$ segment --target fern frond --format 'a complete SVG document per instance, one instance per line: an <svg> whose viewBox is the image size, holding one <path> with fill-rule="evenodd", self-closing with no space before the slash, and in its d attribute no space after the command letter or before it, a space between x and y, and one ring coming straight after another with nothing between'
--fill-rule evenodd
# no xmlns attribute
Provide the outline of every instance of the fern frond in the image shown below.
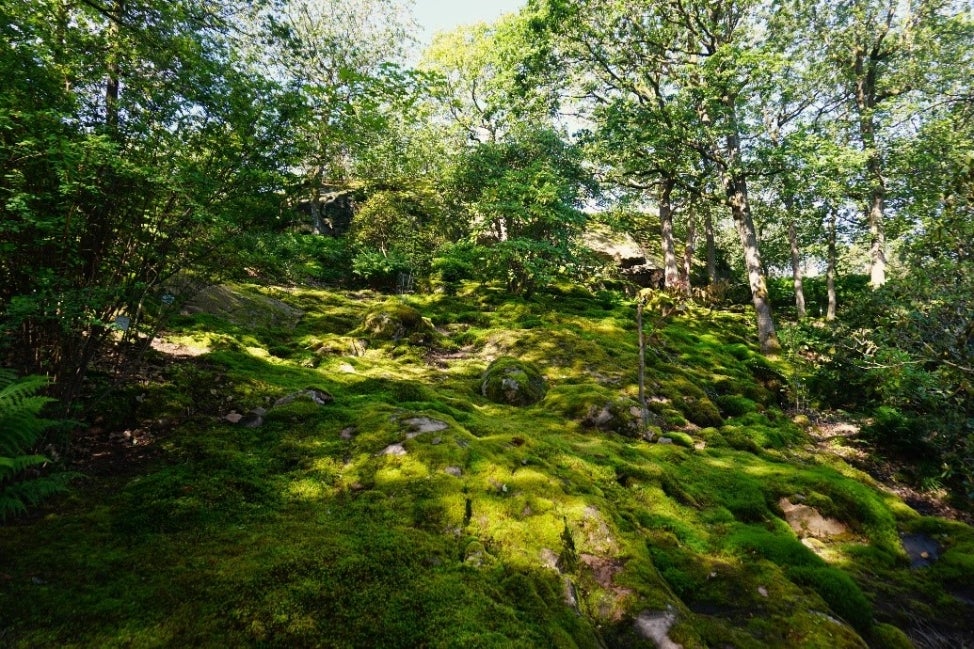
<svg viewBox="0 0 974 649"><path fill-rule="evenodd" d="M0 456L0 485L6 479L34 466L41 466L47 463L48 459L44 456L40 455L24 455L26 456L8 457Z"/></svg>
<svg viewBox="0 0 974 649"><path fill-rule="evenodd" d="M41 409L53 400L36 394L47 384L47 379L38 375L17 380L9 370L0 369L0 523L10 515L25 512L27 507L54 493L65 490L68 480L75 476L64 473L31 478L24 473L29 468L42 466L48 462L47 458L41 455L30 453L43 432L57 423L40 417Z"/></svg>
<svg viewBox="0 0 974 649"><path fill-rule="evenodd" d="M33 396L48 384L48 378L41 376L29 376L17 381L13 382L0 389L0 404L8 404L12 407L16 408L23 400ZM0 405L0 408L5 407Z"/></svg>
<svg viewBox="0 0 974 649"><path fill-rule="evenodd" d="M32 506L52 495L66 491L68 481L76 476L75 474L64 473L56 475L41 477L23 481L5 488L0 493L0 522L5 521L8 515L25 513L28 506Z"/></svg>

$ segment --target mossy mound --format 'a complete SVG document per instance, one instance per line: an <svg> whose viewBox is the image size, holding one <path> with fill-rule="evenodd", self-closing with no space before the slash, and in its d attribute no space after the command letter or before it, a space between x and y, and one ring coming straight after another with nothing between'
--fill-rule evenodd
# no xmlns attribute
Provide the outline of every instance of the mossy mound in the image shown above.
<svg viewBox="0 0 974 649"><path fill-rule="evenodd" d="M183 307L183 311L188 314L208 314L222 319L232 324L254 330L258 329L279 328L292 329L304 314L302 310L295 308L280 300L251 292L229 285L215 285L203 289L188 301Z"/></svg>
<svg viewBox="0 0 974 649"><path fill-rule="evenodd" d="M481 382L481 393L493 402L508 405L523 406L535 404L542 400L546 394L547 388L545 381L540 372L535 366L512 357L501 357L492 362L483 375Z"/></svg>
<svg viewBox="0 0 974 649"><path fill-rule="evenodd" d="M612 400L600 407L592 407L583 423L589 426L600 430L614 432L624 436L634 438L641 437L644 432L641 419L641 409L635 400L623 397Z"/></svg>
<svg viewBox="0 0 974 649"><path fill-rule="evenodd" d="M423 345L431 344L436 337L436 331L431 321L423 316L418 310L406 304L395 302L386 302L372 309L365 315L361 327L355 331L376 340L399 342L405 341L410 344Z"/></svg>

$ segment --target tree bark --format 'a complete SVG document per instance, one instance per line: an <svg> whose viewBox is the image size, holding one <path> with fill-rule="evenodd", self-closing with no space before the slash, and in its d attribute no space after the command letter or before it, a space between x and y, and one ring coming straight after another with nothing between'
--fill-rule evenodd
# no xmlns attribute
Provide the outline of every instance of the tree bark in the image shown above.
<svg viewBox="0 0 974 649"><path fill-rule="evenodd" d="M745 265L756 315L759 342L762 352L766 354L773 354L780 351L780 344L776 334L758 241L750 207L746 177L743 173L735 168L739 162L741 153L734 98L728 94L724 99L725 106L730 117L730 127L724 137L725 159L721 174L726 196L743 249Z"/></svg>
<svg viewBox="0 0 974 649"><path fill-rule="evenodd" d="M116 134L119 124L120 63L121 55L120 30L119 24L125 11L124 0L116 0L113 9L113 15L109 22L107 30L108 50L106 65L107 77L105 87L105 123L110 133Z"/></svg>
<svg viewBox="0 0 974 649"><path fill-rule="evenodd" d="M858 112L860 136L864 153L867 157L867 174L869 185L868 203L866 207L866 220L870 235L870 285L875 289L886 283L886 247L884 221L886 187L881 156L876 144L876 124L873 116L877 103L877 61L871 58L867 59L865 52L857 51L854 65L856 76L856 107Z"/></svg>
<svg viewBox="0 0 974 649"><path fill-rule="evenodd" d="M679 286L680 280L673 234L673 214L671 198L675 182L670 178L665 178L659 187L659 212L664 262L664 287L669 288L675 288Z"/></svg>
<svg viewBox="0 0 974 649"><path fill-rule="evenodd" d="M830 208L828 226L827 279L828 305L826 318L829 322L835 320L837 308L837 299L835 287L836 267L836 245L837 223L837 212L835 208Z"/></svg>
<svg viewBox="0 0 974 649"><path fill-rule="evenodd" d="M788 235L791 254L791 261L793 277L796 306L797 318L803 320L806 316L806 305L803 290L803 279L797 233L797 227L794 218L789 219Z"/></svg>
<svg viewBox="0 0 974 649"><path fill-rule="evenodd" d="M684 247L683 264L682 288L688 295L691 290L691 279L692 265L695 252L696 232L696 216L691 212L688 216L688 232Z"/></svg>
<svg viewBox="0 0 974 649"><path fill-rule="evenodd" d="M708 281L711 286L717 283L716 259L716 250L712 208L708 207L705 214L705 227Z"/></svg>

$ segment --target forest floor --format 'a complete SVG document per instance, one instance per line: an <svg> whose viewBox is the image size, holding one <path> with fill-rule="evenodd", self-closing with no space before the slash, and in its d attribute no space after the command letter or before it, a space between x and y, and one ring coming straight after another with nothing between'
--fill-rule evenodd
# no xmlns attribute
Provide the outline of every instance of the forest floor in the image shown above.
<svg viewBox="0 0 974 649"><path fill-rule="evenodd" d="M180 316L74 443L75 468L84 475L69 495L0 528L0 645L15 647L375 647L824 647L974 647L974 537L969 514L953 509L939 491L909 488L896 461L878 458L843 413L796 413L788 411L794 369L781 359L765 359L750 342L750 319L741 312L697 309L653 321L647 372L650 430L639 423L634 308L623 299L571 289L525 301L471 285L458 297L382 294L249 285L219 289L228 298ZM538 402L508 405L486 398L483 377L494 361L508 356L537 369L545 383Z"/></svg>

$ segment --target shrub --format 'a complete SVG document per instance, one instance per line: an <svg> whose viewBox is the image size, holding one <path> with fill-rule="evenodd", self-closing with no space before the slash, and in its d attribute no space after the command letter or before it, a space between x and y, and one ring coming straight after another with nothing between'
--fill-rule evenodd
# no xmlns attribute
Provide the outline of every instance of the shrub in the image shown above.
<svg viewBox="0 0 974 649"><path fill-rule="evenodd" d="M485 251L482 247L471 244L459 243L461 244L452 244L442 247L432 261L432 283L435 288L441 289L448 295L455 295L463 281L475 278L477 274L476 269L479 263L478 256Z"/></svg>

